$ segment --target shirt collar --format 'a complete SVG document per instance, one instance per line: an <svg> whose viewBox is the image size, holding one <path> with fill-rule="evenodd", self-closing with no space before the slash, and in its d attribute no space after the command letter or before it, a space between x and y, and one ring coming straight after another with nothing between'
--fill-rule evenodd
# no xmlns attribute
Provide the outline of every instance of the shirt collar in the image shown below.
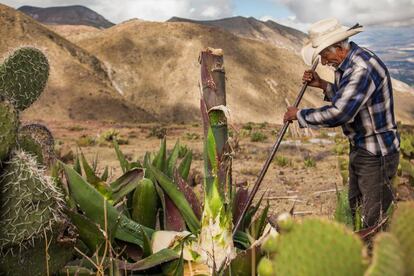
<svg viewBox="0 0 414 276"><path fill-rule="evenodd" d="M353 42L350 42L350 47L349 51L347 55L340 65L339 64L338 69L342 71L343 72L349 67L353 57L357 49L359 48L358 45Z"/></svg>

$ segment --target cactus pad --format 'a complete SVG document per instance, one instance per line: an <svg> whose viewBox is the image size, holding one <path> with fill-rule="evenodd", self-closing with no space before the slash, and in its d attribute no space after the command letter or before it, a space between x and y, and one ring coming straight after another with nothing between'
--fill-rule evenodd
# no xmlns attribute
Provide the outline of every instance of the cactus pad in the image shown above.
<svg viewBox="0 0 414 276"><path fill-rule="evenodd" d="M6 101L2 101L4 102L0 102L0 162L6 158L11 149L14 145L16 140L16 136L19 122L18 119L18 115L14 108L11 104Z"/></svg>
<svg viewBox="0 0 414 276"><path fill-rule="evenodd" d="M274 257L274 270L276 275L357 275L363 275L365 268L362 259L362 252L363 246L359 238L343 225L323 219L312 218L306 219L301 223L294 226L290 232L280 235L277 245L277 252Z"/></svg>
<svg viewBox="0 0 414 276"><path fill-rule="evenodd" d="M20 148L26 152L35 155L39 164L47 165L51 165L55 158L54 145L54 140L53 136L47 127L43 125L39 124L29 124L20 128L18 132L18 143Z"/></svg>
<svg viewBox="0 0 414 276"><path fill-rule="evenodd" d="M403 253L401 250L400 244L397 238L393 235L389 233L381 233L375 238L374 243L374 247L373 258L372 263L369 268L365 274L365 276L404 276L404 270Z"/></svg>
<svg viewBox="0 0 414 276"><path fill-rule="evenodd" d="M30 106L35 101L36 101L45 88L49 74L49 67L48 60L42 52L34 48L26 47L17 50L0 65L0 95L12 102L17 110L23 110Z"/></svg>
<svg viewBox="0 0 414 276"><path fill-rule="evenodd" d="M20 150L12 152L11 158L7 162L0 180L0 202L1 206L0 213L0 247L3 254L5 249L17 246L21 249L33 245L36 238L41 235L52 230L55 223L59 221L62 217L63 194L55 187L50 177L46 176L43 169L39 167L34 157Z"/></svg>
<svg viewBox="0 0 414 276"><path fill-rule="evenodd" d="M414 275L414 202L403 202L398 204L396 208L392 217L390 228L390 232L398 239L401 246L401 249L404 255L404 262L406 269L406 275Z"/></svg>

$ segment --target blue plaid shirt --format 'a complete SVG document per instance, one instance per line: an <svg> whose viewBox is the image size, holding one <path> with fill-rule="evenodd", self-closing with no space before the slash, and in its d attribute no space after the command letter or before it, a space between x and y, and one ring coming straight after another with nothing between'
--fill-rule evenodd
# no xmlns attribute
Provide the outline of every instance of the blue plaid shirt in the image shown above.
<svg viewBox="0 0 414 276"><path fill-rule="evenodd" d="M400 141L394 114L394 102L390 75L384 63L370 51L351 42L348 55L335 72L335 84L329 84L325 92L325 99L332 104L317 108L302 109L297 112L298 121L301 127L331 127L342 126L344 134L348 137L352 145L366 150L378 156L399 152Z"/></svg>

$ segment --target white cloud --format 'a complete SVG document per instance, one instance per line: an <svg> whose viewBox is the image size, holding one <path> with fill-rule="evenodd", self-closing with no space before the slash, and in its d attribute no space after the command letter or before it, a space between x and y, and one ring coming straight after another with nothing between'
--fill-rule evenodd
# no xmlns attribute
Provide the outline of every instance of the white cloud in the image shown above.
<svg viewBox="0 0 414 276"><path fill-rule="evenodd" d="M132 18L138 18L148 20L163 21L168 19L173 16L185 17L195 19L215 19L215 18L232 16L233 10L233 0L6 0L1 3L17 8L23 5L29 5L43 7L71 5L83 5L99 13L111 21L117 23Z"/></svg>
<svg viewBox="0 0 414 276"><path fill-rule="evenodd" d="M338 18L342 23L350 25L354 24L358 22L364 25L388 24L393 23L403 23L412 20L414 17L414 0L344 0L340 1L326 0L271 0L275 2L281 3L290 9L296 16L298 21L306 23L311 23L321 19L334 16Z"/></svg>
<svg viewBox="0 0 414 276"><path fill-rule="evenodd" d="M271 20L280 24L286 26L299 30L305 33L307 33L307 31L310 25L310 23L304 23L297 20L296 16L290 16L286 18L275 18L271 16L264 16L259 19L263 21Z"/></svg>

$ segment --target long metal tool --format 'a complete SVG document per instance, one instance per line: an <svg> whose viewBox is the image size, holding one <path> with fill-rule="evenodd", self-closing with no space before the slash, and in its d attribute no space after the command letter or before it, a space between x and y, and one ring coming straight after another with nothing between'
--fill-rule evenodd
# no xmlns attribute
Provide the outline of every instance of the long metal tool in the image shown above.
<svg viewBox="0 0 414 276"><path fill-rule="evenodd" d="M290 122L284 123L283 127L279 133L277 139L272 148L271 152L266 161L261 171L249 196L246 204L234 227L232 235L234 236L240 226L242 220L247 211L251 204L268 169L272 161L289 126ZM301 100L308 85L306 81L302 87L296 100L293 107L298 107ZM319 58L313 63L311 71L314 71L319 63Z"/></svg>

